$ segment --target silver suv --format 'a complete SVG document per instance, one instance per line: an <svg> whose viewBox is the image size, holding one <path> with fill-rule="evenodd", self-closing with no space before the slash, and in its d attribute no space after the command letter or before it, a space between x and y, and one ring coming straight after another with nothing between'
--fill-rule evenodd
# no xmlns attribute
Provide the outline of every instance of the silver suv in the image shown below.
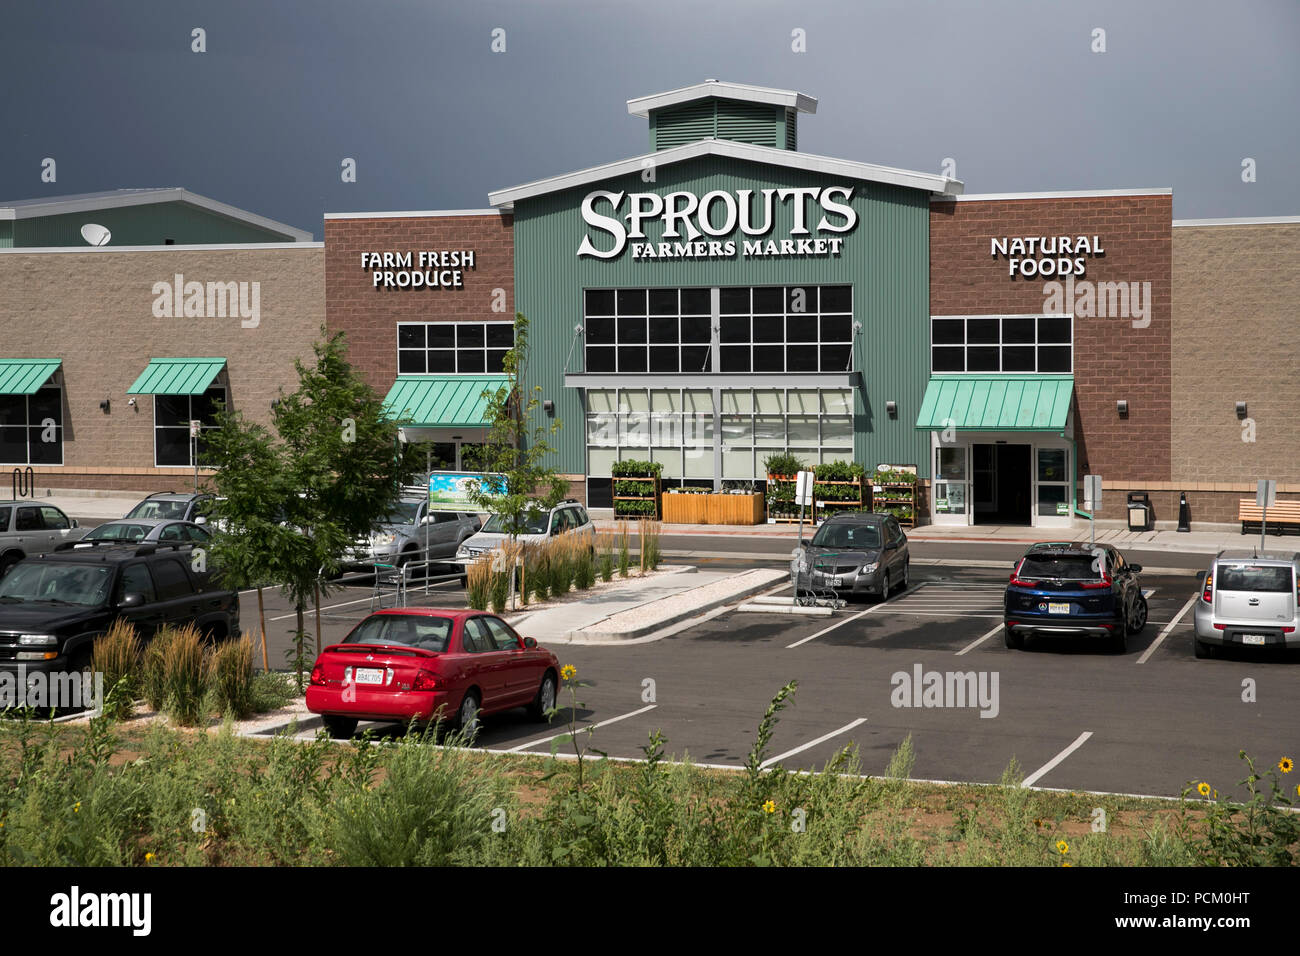
<svg viewBox="0 0 1300 956"><path fill-rule="evenodd" d="M478 530L481 524L477 515L464 512L429 510L427 498L403 497L377 529L367 538L359 539L345 557L344 565L355 567L377 563L399 565L422 558L426 553L429 560L452 562L461 544Z"/></svg>
<svg viewBox="0 0 1300 956"><path fill-rule="evenodd" d="M1221 646L1289 648L1300 646L1300 611L1300 553L1258 552L1242 549L1220 551L1207 572L1200 596L1195 605L1194 651L1197 658L1214 657Z"/></svg>
<svg viewBox="0 0 1300 956"><path fill-rule="evenodd" d="M522 518L523 530L515 536L518 541L530 543L539 543L560 534L573 533L586 538L594 548L595 527L585 508L574 499L567 499L548 511L526 511ZM465 541L456 553L459 564L468 564L481 555L498 547L510 538L501 515L494 513L480 531Z"/></svg>
<svg viewBox="0 0 1300 956"><path fill-rule="evenodd" d="M24 556L55 550L58 545L80 539L86 532L80 528L76 519L71 519L57 507L25 500L0 501L0 577L5 576Z"/></svg>

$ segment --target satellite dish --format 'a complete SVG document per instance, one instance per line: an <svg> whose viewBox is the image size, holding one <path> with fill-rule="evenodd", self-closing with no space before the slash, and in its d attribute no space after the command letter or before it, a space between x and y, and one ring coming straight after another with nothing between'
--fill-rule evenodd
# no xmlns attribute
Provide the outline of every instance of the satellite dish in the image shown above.
<svg viewBox="0 0 1300 956"><path fill-rule="evenodd" d="M83 225L80 231L83 238L87 243L93 246L102 246L107 244L111 238L111 234L110 230L101 225L93 223L88 223Z"/></svg>

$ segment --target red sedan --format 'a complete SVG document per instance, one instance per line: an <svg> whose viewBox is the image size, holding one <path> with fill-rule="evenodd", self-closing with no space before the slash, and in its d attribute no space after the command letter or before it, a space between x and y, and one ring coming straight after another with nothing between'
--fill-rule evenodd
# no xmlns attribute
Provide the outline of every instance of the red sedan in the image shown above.
<svg viewBox="0 0 1300 956"><path fill-rule="evenodd" d="M419 608L396 608L376 612L363 620L338 644L325 647L313 667L305 701L310 711L321 715L331 737L351 738L359 720L429 723L440 718L471 735L477 728L478 716L526 706L534 719L543 720L555 704L560 670L555 655L529 638L523 638L498 616L472 610Z"/></svg>

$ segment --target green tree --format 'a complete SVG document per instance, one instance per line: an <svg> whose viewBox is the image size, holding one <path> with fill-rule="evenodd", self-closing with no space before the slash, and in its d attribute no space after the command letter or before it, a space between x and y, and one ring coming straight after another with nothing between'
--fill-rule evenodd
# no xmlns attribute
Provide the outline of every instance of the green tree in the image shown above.
<svg viewBox="0 0 1300 956"><path fill-rule="evenodd" d="M403 484L413 481L419 463L398 441L398 422L384 417L381 400L347 361L345 337L322 328L322 340L314 344L315 362L310 365L295 361L298 389L285 395L283 389L271 415L275 435L238 415L224 415L208 443L217 471L218 517L225 519L214 552L251 581L265 580L280 586L296 608L295 667L301 688L306 657L305 610L309 600L329 591L323 580L339 570L344 552L358 539L368 535L394 507Z"/></svg>
<svg viewBox="0 0 1300 956"><path fill-rule="evenodd" d="M483 472L500 477L470 481L467 495L481 510L501 515L504 529L513 540L525 528L527 515L543 513L558 504L567 494L568 484L546 460L555 451L550 442L564 424L558 418L548 425L538 420L541 386L526 387L526 371L529 353L528 336L529 322L522 313L517 313L514 325L514 347L504 356L503 367L509 379L507 384L493 392L487 392L489 429L478 459Z"/></svg>

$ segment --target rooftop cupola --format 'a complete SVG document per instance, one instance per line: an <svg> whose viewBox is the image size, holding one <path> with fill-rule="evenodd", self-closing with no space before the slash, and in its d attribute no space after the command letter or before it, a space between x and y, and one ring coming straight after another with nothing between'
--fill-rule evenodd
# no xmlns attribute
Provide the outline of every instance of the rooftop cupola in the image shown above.
<svg viewBox="0 0 1300 956"><path fill-rule="evenodd" d="M724 139L793 151L797 151L797 113L816 113L817 100L799 92L739 84L710 79L692 86L628 100L629 114L648 118L651 150L658 151L705 139Z"/></svg>

